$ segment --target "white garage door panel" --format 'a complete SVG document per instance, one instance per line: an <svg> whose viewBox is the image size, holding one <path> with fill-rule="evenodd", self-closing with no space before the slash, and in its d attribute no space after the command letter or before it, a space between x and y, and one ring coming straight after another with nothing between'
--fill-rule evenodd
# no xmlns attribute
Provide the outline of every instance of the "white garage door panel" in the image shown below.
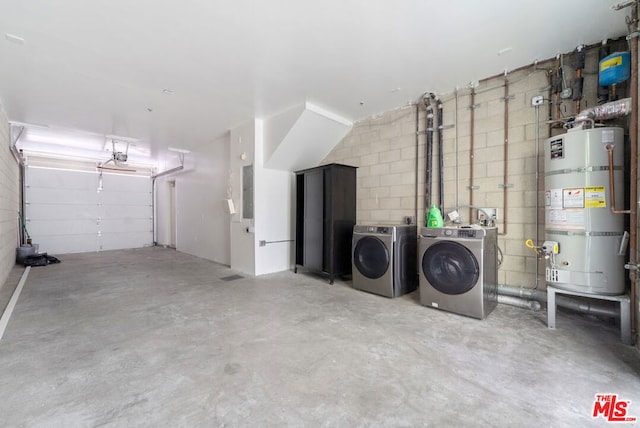
<svg viewBox="0 0 640 428"><path fill-rule="evenodd" d="M100 224L100 230L103 234L108 233L137 232L152 232L152 221L149 219L103 219Z"/></svg>
<svg viewBox="0 0 640 428"><path fill-rule="evenodd" d="M40 221L32 221L27 223L27 227L30 235L39 237L46 236L65 236L79 234L84 235L88 234L97 236L98 231L98 227L95 220L58 221L54 220L42 220Z"/></svg>
<svg viewBox="0 0 640 428"><path fill-rule="evenodd" d="M53 254L143 247L153 244L152 182L149 177L118 175L103 173L102 180L97 172L89 172L28 167L25 179L25 188L27 228L34 242L39 244L41 250Z"/></svg>
<svg viewBox="0 0 640 428"><path fill-rule="evenodd" d="M149 206L121 205L105 205L101 207L102 217L116 219L114 218L129 219L142 219L151 220L149 217Z"/></svg>
<svg viewBox="0 0 640 428"><path fill-rule="evenodd" d="M100 237L101 243L101 250L111 250L129 248L138 248L146 246L151 246L152 244L148 238L149 233L141 232L127 232L125 233L110 233L104 234Z"/></svg>
<svg viewBox="0 0 640 428"><path fill-rule="evenodd" d="M99 246L98 235L94 233L89 235L78 235L56 236L40 236L37 241L40 252L46 252L52 255L59 254L96 251Z"/></svg>
<svg viewBox="0 0 640 428"><path fill-rule="evenodd" d="M151 179L150 177L109 174L103 174L103 187L108 190L119 189L127 190L133 192L150 192L150 187Z"/></svg>
<svg viewBox="0 0 640 428"><path fill-rule="evenodd" d="M92 205L73 205L73 206L57 204L33 204L31 203L27 205L28 215L28 221L57 220L66 220L70 221L81 220L92 220L94 223L99 215L99 208L96 203Z"/></svg>
<svg viewBox="0 0 640 428"><path fill-rule="evenodd" d="M151 192L142 193L144 192L107 192L103 191L99 196L100 202L109 205L123 205L144 206L148 207L152 204Z"/></svg>
<svg viewBox="0 0 640 428"><path fill-rule="evenodd" d="M32 187L38 187L55 189L74 190L91 190L96 191L99 183L99 178L97 173L93 172L87 172L42 168L28 167L28 185Z"/></svg>
<svg viewBox="0 0 640 428"><path fill-rule="evenodd" d="M59 204L63 203L68 205L89 204L97 205L98 195L96 189L87 190L83 189L76 189L72 190L59 188L47 188L31 186L28 190L29 198L24 202L31 203L36 200L38 204Z"/></svg>

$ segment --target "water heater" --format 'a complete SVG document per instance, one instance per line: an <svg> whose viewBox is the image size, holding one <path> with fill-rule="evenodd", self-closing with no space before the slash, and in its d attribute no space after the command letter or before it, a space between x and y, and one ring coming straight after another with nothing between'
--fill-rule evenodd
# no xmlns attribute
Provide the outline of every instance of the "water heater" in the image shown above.
<svg viewBox="0 0 640 428"><path fill-rule="evenodd" d="M611 213L610 198L608 145L613 145L613 174L617 209L623 209L624 185L624 130L616 126L588 129L577 129L546 140L544 149L545 163L545 243L548 262L546 269L546 282L554 287L591 294L616 295L625 293L624 255L628 236L624 229L624 215Z"/></svg>

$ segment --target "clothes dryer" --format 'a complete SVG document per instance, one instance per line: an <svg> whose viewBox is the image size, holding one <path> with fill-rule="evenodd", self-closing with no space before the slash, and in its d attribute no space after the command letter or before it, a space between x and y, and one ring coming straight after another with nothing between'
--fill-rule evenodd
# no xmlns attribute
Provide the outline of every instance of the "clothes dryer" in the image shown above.
<svg viewBox="0 0 640 428"><path fill-rule="evenodd" d="M483 319L497 306L497 228L445 227L443 228L422 228L419 237L419 287L420 301L422 305L476 318Z"/></svg>
<svg viewBox="0 0 640 428"><path fill-rule="evenodd" d="M418 284L416 263L417 255L417 226L405 225L388 225L378 226L356 225L353 232L352 247L352 271L353 287L360 290L392 298L414 291Z"/></svg>

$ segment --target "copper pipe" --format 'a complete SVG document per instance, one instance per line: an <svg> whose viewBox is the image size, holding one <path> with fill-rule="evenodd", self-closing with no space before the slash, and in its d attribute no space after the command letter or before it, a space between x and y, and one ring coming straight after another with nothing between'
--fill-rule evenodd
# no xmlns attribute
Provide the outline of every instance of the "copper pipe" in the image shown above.
<svg viewBox="0 0 640 428"><path fill-rule="evenodd" d="M613 156L614 146L608 143L605 147L608 153L608 160L609 180L610 202L610 209L613 214L631 214L631 210L616 210L615 193L614 166Z"/></svg>
<svg viewBox="0 0 640 428"><path fill-rule="evenodd" d="M631 76L630 89L632 101L630 131L630 187L630 259L629 264L634 267L637 262L637 214L638 192L637 186L638 176L638 67L638 41L637 34L633 34L630 41L631 61ZM635 342L637 331L637 324L636 320L637 310L637 280L636 271L632 269L628 272L631 283L630 295L631 305L631 323L632 341ZM632 8L632 21L634 28L632 29L635 33L638 28L638 2Z"/></svg>

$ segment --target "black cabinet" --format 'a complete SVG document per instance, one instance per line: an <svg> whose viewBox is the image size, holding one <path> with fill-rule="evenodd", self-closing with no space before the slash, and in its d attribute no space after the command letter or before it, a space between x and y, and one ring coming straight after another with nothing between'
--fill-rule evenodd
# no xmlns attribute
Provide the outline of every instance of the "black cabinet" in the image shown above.
<svg viewBox="0 0 640 428"><path fill-rule="evenodd" d="M296 269L301 266L307 269L328 274L332 284L335 276L351 274L351 243L356 214L356 167L338 164L329 164L296 172Z"/></svg>

